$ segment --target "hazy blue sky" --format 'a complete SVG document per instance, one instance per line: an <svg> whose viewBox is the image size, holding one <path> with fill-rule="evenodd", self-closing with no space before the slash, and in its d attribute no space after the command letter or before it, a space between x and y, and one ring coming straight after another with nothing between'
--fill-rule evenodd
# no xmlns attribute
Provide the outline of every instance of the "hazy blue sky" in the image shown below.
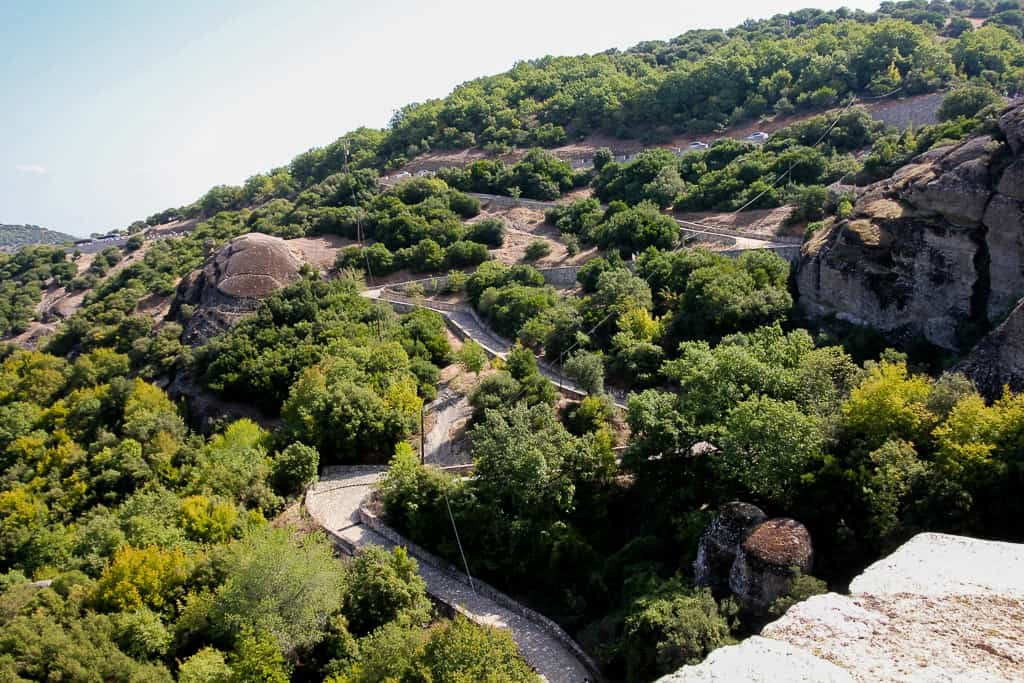
<svg viewBox="0 0 1024 683"><path fill-rule="evenodd" d="M878 0L732 0L715 2L532 0L501 2L382 0L318 2L179 0L170 4L153 2L0 0L0 223L34 223L80 235L124 226L157 210L190 202L216 183L240 183L250 175L288 162L296 153L327 143L360 124L382 128L393 110L409 102L445 95L459 82L508 69L515 61L553 54L576 54L629 46L642 40L668 38L694 27L729 27L751 17L764 17L806 6L876 8Z"/></svg>

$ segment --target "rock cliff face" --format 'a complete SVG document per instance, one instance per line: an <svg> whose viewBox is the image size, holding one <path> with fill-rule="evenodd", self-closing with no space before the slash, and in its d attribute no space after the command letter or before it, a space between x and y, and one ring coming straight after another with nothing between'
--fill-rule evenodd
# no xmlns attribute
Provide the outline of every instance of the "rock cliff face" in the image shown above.
<svg viewBox="0 0 1024 683"><path fill-rule="evenodd" d="M1024 391L1024 300L1022 300L1002 324L990 333L956 366L955 370L963 373L973 380L979 392L987 399L994 400L1000 397L1007 386L1015 392Z"/></svg>
<svg viewBox="0 0 1024 683"><path fill-rule="evenodd" d="M965 339L1003 320L1024 293L1024 103L1007 109L999 118L997 131L951 146L930 151L889 178L869 187L856 203L852 215L815 235L803 248L797 276L801 307L812 316L834 315L843 320L910 337L923 337L939 347L960 352Z"/></svg>
<svg viewBox="0 0 1024 683"><path fill-rule="evenodd" d="M301 278L302 260L292 252L284 240L264 234L250 233L233 239L206 262L203 268L194 272L179 285L171 315L180 315L183 305L195 307L185 325L183 341L193 345L201 345L227 329L244 315L253 312L261 300Z"/></svg>

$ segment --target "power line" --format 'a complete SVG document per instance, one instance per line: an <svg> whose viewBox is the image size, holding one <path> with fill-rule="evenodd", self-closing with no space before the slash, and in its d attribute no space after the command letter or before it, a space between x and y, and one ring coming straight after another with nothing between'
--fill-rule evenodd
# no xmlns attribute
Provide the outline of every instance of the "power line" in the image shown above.
<svg viewBox="0 0 1024 683"><path fill-rule="evenodd" d="M475 589L467 560L447 494L446 490L442 489L446 504L447 511L451 522L459 551L471 589L475 592ZM855 96L842 110L811 147L815 147L825 140L839 122L844 114L859 101ZM795 161L785 172L781 174L773 181L772 185L733 214L737 214L757 201L777 185L780 180L790 174L797 164ZM561 390L561 377L563 372L562 359L581 344L582 339L578 338L573 344L559 355L557 366L559 378L559 387ZM605 323L619 311L611 310L586 332L585 337L589 338L593 334ZM524 385L514 398L510 399L509 404L515 404L524 396L529 387ZM666 253L673 254L685 248L685 242ZM881 99L899 92L903 88L899 88L889 93L872 99ZM652 273L642 280L649 286L654 273ZM696 231L692 231L707 234L715 234L709 230ZM541 362L539 357L531 351L538 364ZM367 266L369 270L369 263L367 258ZM675 221L681 225L682 221Z"/></svg>
<svg viewBox="0 0 1024 683"><path fill-rule="evenodd" d="M831 132L838 124L844 114L852 107L863 99L874 100L886 98L899 92L904 88L900 87L890 92L880 96L865 98L860 98L853 96L850 101L840 112L835 119L826 129L818 139L809 147L815 147L821 143ZM758 201L762 197L773 189L781 179L789 175L799 162L793 162L786 171L778 175L771 185L748 202L732 213L733 216L738 214Z"/></svg>
<svg viewBox="0 0 1024 683"><path fill-rule="evenodd" d="M825 140L838 124L844 114L862 99L873 100L884 99L899 92L904 88L900 87L888 93L876 97L860 98L854 96L848 104L843 108L832 122L810 147L815 147ZM732 213L737 214L754 203L777 185L780 180L787 175L797 166L795 161L788 170L779 175L773 182L771 186L741 208ZM613 310L607 314L584 335L588 337L618 312ZM562 359L581 344L581 340L577 339L571 346L560 354L558 363L560 367ZM712 234L713 226L700 226L711 229L702 231L692 230L690 231L706 234ZM667 253L671 254L686 248L684 243ZM649 285L652 274L644 278L644 282ZM522 392L512 402L518 400Z"/></svg>

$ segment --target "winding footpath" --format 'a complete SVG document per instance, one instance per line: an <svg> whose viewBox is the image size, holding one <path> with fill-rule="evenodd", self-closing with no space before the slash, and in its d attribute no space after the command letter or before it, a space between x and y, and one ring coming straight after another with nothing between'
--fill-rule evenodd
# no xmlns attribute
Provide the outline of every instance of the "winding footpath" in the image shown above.
<svg viewBox="0 0 1024 683"><path fill-rule="evenodd" d="M424 580L429 594L479 624L508 629L526 661L549 683L579 683L592 680L586 666L569 648L538 625L453 577L451 573L430 564L411 547L409 553L418 560L420 574ZM353 553L366 546L375 545L391 550L395 544L367 527L360 519L359 510L386 468L378 467L328 468L321 479L306 492L306 508L313 518L344 551Z"/></svg>

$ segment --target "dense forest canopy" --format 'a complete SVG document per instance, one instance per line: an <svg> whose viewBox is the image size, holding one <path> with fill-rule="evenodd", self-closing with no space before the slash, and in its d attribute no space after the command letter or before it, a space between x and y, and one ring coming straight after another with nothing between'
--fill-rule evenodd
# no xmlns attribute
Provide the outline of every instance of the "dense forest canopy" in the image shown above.
<svg viewBox="0 0 1024 683"><path fill-rule="evenodd" d="M1024 397L1010 392L989 403L932 348L891 349L882 335L801 317L788 262L766 249L729 256L689 245L671 212L786 207L792 230L810 235L854 208L847 187L887 178L916 155L978 133L996 135L992 115L1024 88L1024 16L1017 1L884 2L876 13L808 10L593 55L540 58L458 86L449 96L403 107L385 130L360 129L237 186L217 186L190 206L168 209L132 226L127 244L88 255L44 245L0 255L0 335L20 343L0 346L0 675L12 681L522 681L536 680L508 634L435 611L412 556L373 548L345 560L301 512L300 496L325 466L391 463L378 494L386 522L420 544L535 607L567 629L613 680L648 681L749 634L803 596L843 586L859 569L922 529L1018 540L1024 480ZM692 564L699 539L718 506L735 499L805 522L815 542L815 576L795 576L789 593L759 613L693 583ZM179 300L181 283L231 240L248 232L342 244L321 269L310 265L205 345L190 346L182 334L196 308ZM455 350L443 316L420 307L400 314L364 291L368 282L419 277L447 273L443 288L406 285L405 298L448 297L513 344L505 359L491 359L472 341ZM425 410L455 374L467 383L465 442L474 470L466 477L423 465L414 448ZM534 240L514 260L504 248L518 228L471 194L490 193L547 202L544 222L558 239ZM865 102L945 90L935 125L899 131L875 120ZM598 148L586 168L576 168L550 150L597 133L639 140L646 149L625 160ZM764 116L790 117L761 143L725 138L686 152L670 148L673 135L711 135ZM480 147L472 162L420 177L385 178L421 154ZM581 263L574 286L556 288L535 265L558 243ZM212 404L243 406L252 418L197 420L187 400L199 395ZM586 394L568 400L550 380L554 366ZM42 314L57 296L77 302L64 320Z"/></svg>

